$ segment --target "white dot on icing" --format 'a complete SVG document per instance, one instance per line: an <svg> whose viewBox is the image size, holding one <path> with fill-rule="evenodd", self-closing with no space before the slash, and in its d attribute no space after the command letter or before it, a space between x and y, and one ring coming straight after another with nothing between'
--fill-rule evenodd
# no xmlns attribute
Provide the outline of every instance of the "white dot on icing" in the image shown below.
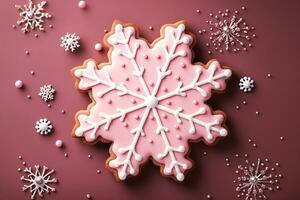
<svg viewBox="0 0 300 200"><path fill-rule="evenodd" d="M222 136L226 136L227 134L227 130L226 129L222 129L221 131L220 129L220 135Z"/></svg>
<svg viewBox="0 0 300 200"><path fill-rule="evenodd" d="M184 31L185 29L185 25L184 24L180 24L178 27L179 30Z"/></svg>
<svg viewBox="0 0 300 200"><path fill-rule="evenodd" d="M184 179L184 175L182 173L178 173L176 176L177 180L179 181L183 181Z"/></svg>
<svg viewBox="0 0 300 200"><path fill-rule="evenodd" d="M208 140L212 140L213 137L212 134L208 134L207 137Z"/></svg>
<svg viewBox="0 0 300 200"><path fill-rule="evenodd" d="M118 175L120 180L125 180L126 178L126 174L124 172L120 172Z"/></svg>
<svg viewBox="0 0 300 200"><path fill-rule="evenodd" d="M115 27L115 31L117 32L121 32L123 28L124 27L120 24L117 24Z"/></svg>
<svg viewBox="0 0 300 200"><path fill-rule="evenodd" d="M190 41L188 37L184 37L183 39L183 43L186 44L188 44Z"/></svg>
<svg viewBox="0 0 300 200"><path fill-rule="evenodd" d="M81 77L83 73L84 72L80 69L76 70L75 69L74 75L77 77Z"/></svg>

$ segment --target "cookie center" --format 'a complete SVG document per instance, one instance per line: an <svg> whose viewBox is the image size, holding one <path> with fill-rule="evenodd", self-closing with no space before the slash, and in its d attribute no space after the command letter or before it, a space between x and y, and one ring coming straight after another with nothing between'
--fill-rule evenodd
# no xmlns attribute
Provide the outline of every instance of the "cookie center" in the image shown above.
<svg viewBox="0 0 300 200"><path fill-rule="evenodd" d="M145 103L147 107L151 108L155 108L157 106L158 102L157 98L153 96L149 96L145 99Z"/></svg>

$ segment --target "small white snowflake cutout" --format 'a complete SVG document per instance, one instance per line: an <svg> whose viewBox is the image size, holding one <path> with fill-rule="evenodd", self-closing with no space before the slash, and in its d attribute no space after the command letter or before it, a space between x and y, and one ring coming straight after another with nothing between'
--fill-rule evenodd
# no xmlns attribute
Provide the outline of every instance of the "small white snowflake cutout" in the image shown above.
<svg viewBox="0 0 300 200"><path fill-rule="evenodd" d="M237 197L241 199L241 197L247 200L268 199L266 195L266 191L273 191L274 188L279 189L278 182L279 184L279 178L283 178L281 174L274 174L275 169L268 167L265 163L258 159L256 163L251 163L246 159L246 166L239 165L236 172L238 175L237 179L234 182L238 184L236 190L238 193Z"/></svg>
<svg viewBox="0 0 300 200"><path fill-rule="evenodd" d="M241 90L245 92L251 92L254 87L254 80L251 79L251 77L244 77L240 79L240 84L239 82L240 90Z"/></svg>
<svg viewBox="0 0 300 200"><path fill-rule="evenodd" d="M42 197L44 192L48 193L51 192L55 192L55 188L48 185L51 183L57 183L57 179L55 178L51 178L51 174L55 171L54 170L50 170L45 166L41 169L39 165L34 165L35 170L30 167L29 168L25 168L24 171L27 175L26 177L22 176L20 179L23 181L27 182L28 184L23 186L23 191L25 191L29 189L31 193L31 199L34 199L37 192L39 196Z"/></svg>
<svg viewBox="0 0 300 200"><path fill-rule="evenodd" d="M42 31L44 31L44 19L47 18L51 18L51 15L48 13L44 11L44 6L48 3L45 1L43 1L35 5L32 0L28 0L28 5L15 5L15 7L19 10L21 19L17 21L18 26L19 25L23 25L22 31L25 33L30 32L28 31L33 30L36 28L37 28Z"/></svg>
<svg viewBox="0 0 300 200"><path fill-rule="evenodd" d="M50 83L49 85L45 85L41 87L40 86L40 91L38 95L40 96L42 100L46 102L50 101L54 99L55 90Z"/></svg>
<svg viewBox="0 0 300 200"><path fill-rule="evenodd" d="M80 37L78 36L74 33L73 34L67 33L67 34L61 37L61 42L60 46L64 48L66 52L67 51L72 51L72 52L76 50L76 49L80 47L80 44L79 43Z"/></svg>
<svg viewBox="0 0 300 200"><path fill-rule="evenodd" d="M232 12L228 9L224 11L220 11L215 15L211 13L212 20L208 20L207 22L210 26L210 40L214 50L220 52L218 53L222 53L225 51L229 51L238 52L241 50L247 51L247 47L252 47L251 38L255 38L257 36L252 33L255 27L250 27L240 15L239 17L240 11L236 11ZM207 44L208 47L211 46Z"/></svg>
<svg viewBox="0 0 300 200"><path fill-rule="evenodd" d="M40 135L45 135L51 132L53 127L50 121L45 118L41 119L36 122L36 127L35 125L36 131L36 132L42 134Z"/></svg>

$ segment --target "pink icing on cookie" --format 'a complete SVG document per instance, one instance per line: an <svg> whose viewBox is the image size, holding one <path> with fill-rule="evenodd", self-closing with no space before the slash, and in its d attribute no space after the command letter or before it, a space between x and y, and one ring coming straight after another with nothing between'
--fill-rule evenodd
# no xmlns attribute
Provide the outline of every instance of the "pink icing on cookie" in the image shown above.
<svg viewBox="0 0 300 200"><path fill-rule="evenodd" d="M89 111L81 111L76 116L78 123L74 132L76 137L84 137L86 141L93 142L100 138L112 142L111 152L113 153L108 163L109 167L116 170L118 179L123 180L129 175L137 175L142 164L152 157L156 164L161 166L164 175L174 176L178 181L184 181L184 172L193 166L187 157L189 151L188 140L203 140L208 144L212 144L217 137L227 136L227 131L222 125L225 117L221 114L213 114L210 108L204 102L210 98L212 90L223 91L226 85L225 80L231 76L231 70L223 69L216 60L210 61L207 66L200 64L191 64L192 56L191 45L194 39L185 32L185 26L183 22L170 25L165 25L162 29L162 37L150 47L145 40L137 38L134 26L125 26L120 23L115 23L105 42L110 46L111 63L105 63L98 67L94 60L88 60L81 66L73 70L74 75L78 78L77 87L81 90L91 90L91 97L94 102Z"/></svg>

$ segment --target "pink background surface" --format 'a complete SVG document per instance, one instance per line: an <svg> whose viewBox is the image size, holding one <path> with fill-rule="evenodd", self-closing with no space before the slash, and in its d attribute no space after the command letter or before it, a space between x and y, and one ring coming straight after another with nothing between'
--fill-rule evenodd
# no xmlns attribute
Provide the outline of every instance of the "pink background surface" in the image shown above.
<svg viewBox="0 0 300 200"><path fill-rule="evenodd" d="M4 0L0 6L1 22L0 52L1 58L1 94L0 115L1 127L0 156L1 160L0 181L0 189L1 199L7 200L30 199L30 195L21 192L22 183L18 178L22 175L16 169L23 166L17 155L22 155L28 166L36 164L45 165L56 170L55 176L61 181L56 186L57 192L45 195L45 199L84 199L86 194L90 193L94 199L172 199L205 199L207 194L212 195L213 199L231 200L236 198L235 185L233 181L236 177L235 171L237 164L243 163L244 158L235 159L234 155L247 153L250 160L268 157L271 161L280 163L279 171L284 177L280 182L281 189L268 195L273 200L289 199L290 200L299 199L299 137L298 119L299 88L298 79L299 69L297 57L299 53L299 14L300 4L298 0L291 0L287 2L276 0L261 1L223 0L205 0L165 1L161 3L153 1L87 1L89 7L85 10L78 9L76 1L49 0L47 9L53 16L52 20L47 20L47 24L53 24L53 30L47 28L45 33L38 32L39 38L34 38L34 31L27 35L21 34L20 27L12 30L11 26L16 23L18 15L14 5L26 3L20 0L11 1ZM79 139L70 137L74 121L75 112L86 107L90 101L88 97L74 89L74 81L70 75L70 69L81 64L86 58L93 58L100 62L106 61L106 51L98 54L93 47L96 42L102 41L104 28L109 30L114 18L135 23L140 27L141 35L151 41L158 37L161 25L183 19L188 20L188 29L196 34L197 38L195 61L207 62L210 58L216 58L224 65L230 66L233 70L234 76L228 86L228 93L214 96L210 102L214 109L220 109L227 112L230 135L215 146L209 147L202 143L192 144L191 158L196 162L194 168L186 178L184 183L179 184L170 179L161 176L157 167L149 163L142 170L140 175L123 183L117 183L111 173L105 169L104 162L109 155L108 151L109 145L99 143L93 146L86 145ZM259 36L254 41L254 47L247 52L241 52L237 54L218 54L208 55L205 45L209 38L198 35L197 31L204 28L208 30L206 22L209 13L228 8L232 10L241 8L246 5L247 11L242 15L248 23L256 28L255 33ZM76 32L81 38L81 50L76 53L67 53L59 46L60 37L67 32ZM44 84L52 84L57 90L56 98L50 109L37 95L39 87ZM42 136L35 133L35 122L44 116L53 122L55 130L50 136ZM239 91L238 84L239 77L249 74L256 82L256 88L251 94L245 94ZM20 78L25 84L24 90L19 90L14 87L14 81ZM65 149L58 149L54 144L57 139L64 140ZM248 141L249 137L258 145L255 149ZM231 167L226 166L225 158L230 158ZM25 97L29 94L33 97L30 101ZM149 30L147 26L154 26L154 31ZM280 136L286 137L284 142L280 141ZM30 75L31 70L35 71L37 75ZM27 57L25 53L27 49L31 53ZM99 175L95 172L99 169L103 172ZM61 114L62 109L66 110L66 115ZM201 9L201 14L196 13L196 9ZM272 74L273 78L267 78L268 73ZM68 158L63 157L65 152L69 154ZM241 106L239 110L234 109L236 105ZM90 153L94 159L87 159ZM260 112L259 116L255 115L256 110ZM247 105L241 104L246 99ZM208 155L202 155L205 150Z"/></svg>

